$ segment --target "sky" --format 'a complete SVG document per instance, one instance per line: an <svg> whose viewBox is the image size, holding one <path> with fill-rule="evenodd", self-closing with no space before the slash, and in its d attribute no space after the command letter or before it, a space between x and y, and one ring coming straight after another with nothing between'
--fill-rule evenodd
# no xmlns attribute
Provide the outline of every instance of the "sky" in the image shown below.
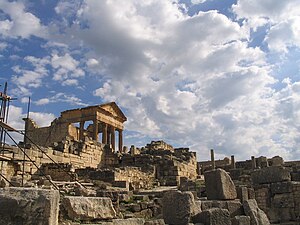
<svg viewBox="0 0 300 225"><path fill-rule="evenodd" d="M28 97L31 98L30 116L41 126L48 126L54 118L59 117L61 111L114 101L118 104L128 119L125 124L124 145L143 147L152 140L164 140L175 147L187 147L196 152L199 161L210 159L209 150L214 148L217 159L235 155L236 160L250 159L251 155L272 157L278 155L282 156L285 160L300 160L300 0L294 0L111 0L37 0L0 0L0 91L7 81L9 94L18 99L11 102L9 118L9 124L18 129L24 129L22 118L26 116Z"/></svg>

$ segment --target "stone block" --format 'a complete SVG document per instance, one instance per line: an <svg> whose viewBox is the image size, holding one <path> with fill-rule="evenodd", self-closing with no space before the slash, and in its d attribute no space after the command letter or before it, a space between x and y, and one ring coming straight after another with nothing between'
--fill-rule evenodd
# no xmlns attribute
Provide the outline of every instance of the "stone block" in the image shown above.
<svg viewBox="0 0 300 225"><path fill-rule="evenodd" d="M0 190L0 224L11 225L15 225L19 224L26 225L58 225L59 200L60 196L58 191L54 190L50 190L31 188L5 188Z"/></svg>
<svg viewBox="0 0 300 225"><path fill-rule="evenodd" d="M145 221L144 219L140 218L130 218L126 219L115 219L111 221L113 222L101 222L101 225L144 225Z"/></svg>
<svg viewBox="0 0 300 225"><path fill-rule="evenodd" d="M214 170L208 171L204 173L205 183L206 188L207 198L211 200L230 200L235 199L237 198L237 194L235 186L232 180L225 170L221 169L218 169Z"/></svg>
<svg viewBox="0 0 300 225"><path fill-rule="evenodd" d="M234 225L250 225L250 218L249 216L239 215L241 216L236 216L231 219L231 224Z"/></svg>
<svg viewBox="0 0 300 225"><path fill-rule="evenodd" d="M291 180L294 181L300 181L300 172L298 171L296 172L292 172L291 175Z"/></svg>
<svg viewBox="0 0 300 225"><path fill-rule="evenodd" d="M157 220L152 220L146 221L144 225L165 225L165 223L163 219L155 219Z"/></svg>
<svg viewBox="0 0 300 225"><path fill-rule="evenodd" d="M278 224L276 223L284 224L282 223L286 224L286 222L295 221L296 219L295 212L294 208L269 208L268 211L268 216L270 220L271 223L272 221L272 224Z"/></svg>
<svg viewBox="0 0 300 225"><path fill-rule="evenodd" d="M253 171L251 175L253 185L254 184L263 184L280 182L287 181L291 181L291 177L289 169L284 167L279 166L276 166L272 167L268 167Z"/></svg>
<svg viewBox="0 0 300 225"><path fill-rule="evenodd" d="M272 194L276 194L289 193L293 191L293 183L289 181L285 182L283 182L273 183L271 185L271 192Z"/></svg>
<svg viewBox="0 0 300 225"><path fill-rule="evenodd" d="M242 187L237 187L237 194L238 200L239 198L242 202L249 199L248 190L248 188L244 186L240 186Z"/></svg>
<svg viewBox="0 0 300 225"><path fill-rule="evenodd" d="M113 207L112 202L110 198L102 197L77 197L67 196L63 198L62 204L67 213L69 218L73 220L88 220L86 221L97 219L111 219L116 218L116 212L114 208Z"/></svg>
<svg viewBox="0 0 300 225"><path fill-rule="evenodd" d="M266 214L259 208L255 199L250 199L243 202L243 207L246 215L250 217L251 223L251 225L270 225L269 219L268 218Z"/></svg>
<svg viewBox="0 0 300 225"><path fill-rule="evenodd" d="M239 168L235 169L230 169L230 176L232 179L233 180L239 180L239 178L243 173L243 169Z"/></svg>
<svg viewBox="0 0 300 225"><path fill-rule="evenodd" d="M192 218L193 223L202 223L206 225L231 225L231 221L229 213L229 211L225 209L216 208L212 208L201 212L194 216Z"/></svg>
<svg viewBox="0 0 300 225"><path fill-rule="evenodd" d="M244 214L243 207L240 201L238 200L229 200L225 201L211 200L202 200L201 203L201 208L203 211L206 210L213 208L217 208L226 209L229 211L230 217L233 217L237 215L241 215Z"/></svg>
<svg viewBox="0 0 300 225"><path fill-rule="evenodd" d="M134 213L134 215L136 218L140 218L149 219L153 217L153 213L151 209L145 209L143 210L142 210L139 212Z"/></svg>
<svg viewBox="0 0 300 225"><path fill-rule="evenodd" d="M201 211L200 206L198 206L195 202L193 194L189 192L171 191L169 191L164 194L162 202L163 218L166 224L186 225L189 221L191 216L196 214L197 213Z"/></svg>
<svg viewBox="0 0 300 225"><path fill-rule="evenodd" d="M272 206L275 208L294 208L295 204L294 203L294 197L292 193L286 193L282 194L278 194L274 195L273 199L272 200Z"/></svg>
<svg viewBox="0 0 300 225"><path fill-rule="evenodd" d="M232 201L227 201L227 209L229 212L231 217L234 217L235 216L244 214L244 212L242 204L239 200L234 200Z"/></svg>
<svg viewBox="0 0 300 225"><path fill-rule="evenodd" d="M255 199L255 190L252 188L248 188L248 199Z"/></svg>
<svg viewBox="0 0 300 225"><path fill-rule="evenodd" d="M128 206L131 212L137 212L141 211L141 205L138 203L133 203L129 205Z"/></svg>

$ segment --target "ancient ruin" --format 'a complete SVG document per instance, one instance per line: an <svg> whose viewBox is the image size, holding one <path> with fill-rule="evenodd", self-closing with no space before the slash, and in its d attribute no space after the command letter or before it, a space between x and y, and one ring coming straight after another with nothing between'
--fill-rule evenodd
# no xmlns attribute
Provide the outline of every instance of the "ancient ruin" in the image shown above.
<svg viewBox="0 0 300 225"><path fill-rule="evenodd" d="M0 160L1 164L0 191L0 225L22 224L27 225L68 225L91 224L117 225L121 224L144 225L185 225L189 224L220 225L284 224L295 225L300 223L300 177L299 162L286 162L279 156L271 158L252 156L250 160L236 162L234 156L220 160L215 160L214 150L211 150L211 161L197 162L196 153L186 148L176 148L161 140L149 143L142 147L130 146L123 146L123 138L124 123L127 119L115 102L65 111L47 127L38 127L30 117L25 118L25 132L17 131L7 123L6 104L11 99L5 92L0 95L2 102L0 118ZM17 143L10 134L14 132L24 135L24 141ZM14 144L9 146L6 141L9 137Z"/></svg>

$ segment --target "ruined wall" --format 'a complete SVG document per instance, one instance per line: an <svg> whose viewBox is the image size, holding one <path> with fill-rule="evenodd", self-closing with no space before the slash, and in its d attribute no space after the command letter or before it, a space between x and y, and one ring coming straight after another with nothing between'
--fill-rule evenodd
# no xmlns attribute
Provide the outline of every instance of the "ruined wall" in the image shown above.
<svg viewBox="0 0 300 225"><path fill-rule="evenodd" d="M129 186L131 186L131 188L135 190L143 188L147 189L152 187L153 186L154 178L154 173L146 173L140 170L142 169L135 167L125 167L123 168L116 168L114 172L115 178L114 176L114 181L125 181L129 183Z"/></svg>
<svg viewBox="0 0 300 225"><path fill-rule="evenodd" d="M185 177L189 179L193 180L197 178L197 168L196 153L187 151L189 149L179 149L172 152L168 150L146 150L140 154L135 155L131 155L127 154L123 155L120 160L123 167L128 166L141 167L142 171L151 171L155 170L156 174L156 178L164 185L179 185L180 177Z"/></svg>
<svg viewBox="0 0 300 225"><path fill-rule="evenodd" d="M161 140L159 141L151 141L151 143L146 145L145 148L149 150L165 150L174 151L174 150L173 146L168 144L165 142Z"/></svg>
<svg viewBox="0 0 300 225"><path fill-rule="evenodd" d="M252 179L253 185L255 192L255 198L260 208L264 210L272 223L299 222L300 222L300 182L291 181L290 169L285 167L279 166L274 166L256 170L252 174Z"/></svg>
<svg viewBox="0 0 300 225"><path fill-rule="evenodd" d="M230 168L231 164L231 162L229 158L227 157L223 158L225 159L215 160L215 164L216 168L221 168L226 170ZM212 169L212 162L210 161L200 161L202 162L198 162L198 168L200 168L201 172L202 175L204 172Z"/></svg>
<svg viewBox="0 0 300 225"><path fill-rule="evenodd" d="M126 187L134 190L144 188L142 189L147 189L152 187L154 182L155 176L154 171L153 173L149 172L145 172L140 169L142 168L134 167L119 167L121 168L107 169L77 169L76 172L81 180L87 178L93 180L99 180L113 184L115 186Z"/></svg>
<svg viewBox="0 0 300 225"><path fill-rule="evenodd" d="M11 177L15 176L18 170L20 170L20 166L16 163L9 161L1 161L0 164L1 174L9 180L11 179Z"/></svg>
<svg viewBox="0 0 300 225"><path fill-rule="evenodd" d="M36 144L41 146L45 146L46 147L51 145L55 142L59 142L63 140L67 137L73 137L74 140L76 140L76 128L73 126L66 123L62 123L59 119L54 120L49 127L40 127L36 125L36 124L33 120L29 119L28 122L27 137L31 140ZM32 142L28 141L27 140L27 144Z"/></svg>
<svg viewBox="0 0 300 225"><path fill-rule="evenodd" d="M65 151L59 150L55 150L51 147L46 148L41 146L42 152L35 147L26 150L27 155L40 167L43 163L53 163L47 156L47 155L57 163L67 163L71 164L76 168L82 168L89 167L96 168L100 165L104 163L104 156L105 158L104 149L104 145L100 143L91 140L84 143L69 140L62 143L58 147L65 149ZM23 159L23 154L19 148L14 147L10 149L14 152L14 159L20 160ZM33 164L27 161L25 168L25 172L30 173L35 173L37 170ZM28 160L27 156L25 160ZM42 153L45 152L46 154Z"/></svg>

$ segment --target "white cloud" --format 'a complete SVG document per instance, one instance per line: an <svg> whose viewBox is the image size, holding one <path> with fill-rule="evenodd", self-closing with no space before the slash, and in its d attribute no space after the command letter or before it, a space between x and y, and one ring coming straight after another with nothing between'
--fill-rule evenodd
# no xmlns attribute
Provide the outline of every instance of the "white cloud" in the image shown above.
<svg viewBox="0 0 300 225"><path fill-rule="evenodd" d="M61 93L56 93L55 95L47 97L48 98L42 98L38 100L34 101L34 104L39 105L46 105L52 103L67 103L71 105L86 106L88 106L88 104L82 102L82 100L77 97L73 94L69 95L70 94L63 93L59 92Z"/></svg>
<svg viewBox="0 0 300 225"><path fill-rule="evenodd" d="M0 51L2 51L8 46L7 43L3 42L0 42ZM0 29L1 29L1 28L0 27Z"/></svg>
<svg viewBox="0 0 300 225"><path fill-rule="evenodd" d="M272 26L268 34L265 39L268 44L269 48L279 52L282 51L287 53L288 51L288 47L291 47L296 46L300 47L300 16L283 21L273 26ZM299 9L300 11L300 6Z"/></svg>
<svg viewBox="0 0 300 225"><path fill-rule="evenodd" d="M33 119L36 123L37 125L41 127L50 126L51 122L55 119L55 116L51 113L34 112L30 112L30 116L29 117Z"/></svg>
<svg viewBox="0 0 300 225"><path fill-rule="evenodd" d="M201 4L207 1L208 0L191 0L191 3L194 4Z"/></svg>
<svg viewBox="0 0 300 225"><path fill-rule="evenodd" d="M53 79L56 81L61 81L63 86L74 86L78 85L78 81L75 79L69 79L72 78L78 78L83 77L85 76L85 72L79 67L79 61L75 60L71 55L67 53L61 56L57 55L59 54L54 53L52 56L51 63L52 67L57 71L54 74Z"/></svg>
<svg viewBox="0 0 300 225"><path fill-rule="evenodd" d="M278 52L286 51L293 46L299 46L299 21L298 17L299 1L292 0L282 1L255 1L238 0L233 10L239 20L238 22L216 11L201 12L190 17L176 1L149 0L145 1L129 0L104 1L86 0L82 4L64 1L60 1L55 9L57 16L62 17L52 25L63 32L53 34L45 47L52 55L44 58L26 58L33 65L41 65L32 70L14 67L16 75L14 81L24 92L31 87L38 87L42 85L50 69L54 84L92 87L88 90L101 101L116 101L125 111L128 118L126 129L135 132L138 137L164 139L169 140L177 146L189 146L198 153L200 160L207 158L210 148L214 148L218 156L222 157L234 154L240 159L263 155L272 156L278 153L287 159L300 156L298 148L300 141L297 135L299 131L299 85L293 78L281 84L274 77L274 67L268 62L270 54L261 47L252 47L253 33L257 32L259 27L266 25L265 41L269 48ZM44 105L54 103L65 103L73 105L88 106L85 102L74 95L57 91L33 102L37 105ZM281 89L275 89L274 84L285 87ZM6 25L10 31L9 20ZM140 145L140 139L135 141ZM38 63L43 59L44 63Z"/></svg>
<svg viewBox="0 0 300 225"><path fill-rule="evenodd" d="M256 0L252 1L242 0L238 0L236 5L233 5L233 10L236 14L239 19L245 19L244 24L255 31L259 27L267 24L270 28L267 32L266 38L265 40L271 50L280 51L287 53L287 46L295 46L300 47L299 36L299 20L300 2L297 0L275 1L271 0L266 0L262 1Z"/></svg>
<svg viewBox="0 0 300 225"><path fill-rule="evenodd" d="M47 33L46 27L41 24L39 19L31 13L26 11L25 7L23 2L13 2L2 0L0 3L0 8L4 13L8 15L10 19L7 19L0 21L0 33L5 36L13 37L17 37L28 38L33 35L40 37L46 37Z"/></svg>
<svg viewBox="0 0 300 225"><path fill-rule="evenodd" d="M62 84L64 86L78 86L78 80L74 79L67 79L63 81Z"/></svg>
<svg viewBox="0 0 300 225"><path fill-rule="evenodd" d="M34 103L37 105L45 105L49 103L51 101L47 98L41 98L43 99L40 99Z"/></svg>
<svg viewBox="0 0 300 225"><path fill-rule="evenodd" d="M41 87L43 83L43 79L48 75L48 71L46 67L46 66L49 62L48 58L38 58L30 56L28 56L23 59L30 65L33 66L33 69L22 68L19 66L15 66L12 68L16 75L13 75L11 79L13 83L17 86L17 89L13 90L15 91L17 95L30 95L31 93L29 89Z"/></svg>

